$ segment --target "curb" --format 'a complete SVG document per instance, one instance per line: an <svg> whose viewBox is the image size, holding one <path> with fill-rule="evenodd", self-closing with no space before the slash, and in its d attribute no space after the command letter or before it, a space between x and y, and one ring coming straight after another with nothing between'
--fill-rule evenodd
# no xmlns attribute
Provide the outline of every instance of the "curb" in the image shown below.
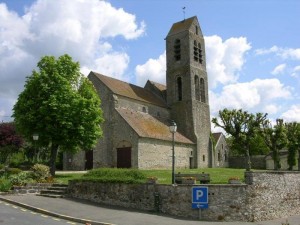
<svg viewBox="0 0 300 225"><path fill-rule="evenodd" d="M22 203L17 202L6 198L3 198L1 195L0 197L0 201L6 202L11 204L16 205L20 207L28 209L32 211L47 215L58 218L74 222L83 224L94 225L114 225L116 224L107 223L103 222L95 221L79 218L69 216L56 213L50 211L35 207Z"/></svg>

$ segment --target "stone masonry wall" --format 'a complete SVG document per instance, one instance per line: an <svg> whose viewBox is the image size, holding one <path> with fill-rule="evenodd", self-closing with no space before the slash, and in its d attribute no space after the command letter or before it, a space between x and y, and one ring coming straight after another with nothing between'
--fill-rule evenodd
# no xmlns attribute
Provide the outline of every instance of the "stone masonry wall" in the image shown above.
<svg viewBox="0 0 300 225"><path fill-rule="evenodd" d="M250 172L245 174L247 184L233 185L226 184L220 185L211 184L207 185L209 192L209 209L203 209L201 214L202 220L215 221L258 221L270 219L281 218L291 215L300 214L300 173L280 172L275 173L273 172L262 173ZM192 209L191 204L191 198L192 187L201 185L180 185L174 186L170 185L148 184L101 184L89 182L70 181L68 190L70 197L89 200L94 202L134 209L150 211L158 211L165 214L178 216L198 220L199 218L199 213L198 209Z"/></svg>

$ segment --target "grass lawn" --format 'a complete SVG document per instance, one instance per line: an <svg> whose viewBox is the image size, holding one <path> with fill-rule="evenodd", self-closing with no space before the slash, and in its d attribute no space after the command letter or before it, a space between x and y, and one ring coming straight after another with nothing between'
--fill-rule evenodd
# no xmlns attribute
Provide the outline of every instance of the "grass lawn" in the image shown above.
<svg viewBox="0 0 300 225"><path fill-rule="evenodd" d="M228 179L231 177L239 177L241 181L244 181L244 173L245 169L241 169L221 168L203 168L199 169L175 169L175 173L179 173L177 172L190 174L197 173L202 173L202 172L210 174L211 182L211 184L224 184L228 183ZM158 179L158 183L161 184L171 184L171 170L142 170L146 175L148 177L157 177ZM55 177L55 181L60 183L64 183L67 184L68 180L77 179L84 175L81 173L69 173L67 174L56 174Z"/></svg>
<svg viewBox="0 0 300 225"><path fill-rule="evenodd" d="M211 184L224 184L228 183L228 179L231 177L239 177L241 181L244 181L244 173L245 169L240 169L220 168L201 168L197 169L175 169L175 173L181 172L179 173L185 174L202 173L202 172L210 174L211 182ZM146 173L147 177L150 176L154 176L158 178L158 183L163 184L171 184L171 180L172 176L171 170L142 170Z"/></svg>

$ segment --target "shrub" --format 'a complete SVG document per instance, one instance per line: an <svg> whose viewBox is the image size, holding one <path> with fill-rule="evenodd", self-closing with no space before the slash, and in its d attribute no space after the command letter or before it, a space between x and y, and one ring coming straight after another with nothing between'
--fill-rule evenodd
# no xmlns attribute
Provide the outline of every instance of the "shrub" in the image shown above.
<svg viewBox="0 0 300 225"><path fill-rule="evenodd" d="M10 181L6 179L1 179L0 177L0 191L3 192L8 192L11 188L12 185Z"/></svg>
<svg viewBox="0 0 300 225"><path fill-rule="evenodd" d="M8 168L7 173L8 171L9 176L10 175L18 174L22 172L22 170L18 168Z"/></svg>
<svg viewBox="0 0 300 225"><path fill-rule="evenodd" d="M136 183L145 183L145 182L147 178L145 174L140 171L136 169L127 169L107 168L99 168L101 169L97 169L91 170L80 179L85 180L86 180L104 183L125 183L129 184Z"/></svg>
<svg viewBox="0 0 300 225"><path fill-rule="evenodd" d="M31 179L32 174L31 172L27 172L23 171L23 172L13 175L12 175L8 178L11 184L14 185L23 186L27 183L32 183L33 181L32 177Z"/></svg>
<svg viewBox="0 0 300 225"><path fill-rule="evenodd" d="M50 170L48 166L40 164L35 164L31 169L33 173L32 176L34 177L32 178L39 182L46 182L47 179L50 175Z"/></svg>

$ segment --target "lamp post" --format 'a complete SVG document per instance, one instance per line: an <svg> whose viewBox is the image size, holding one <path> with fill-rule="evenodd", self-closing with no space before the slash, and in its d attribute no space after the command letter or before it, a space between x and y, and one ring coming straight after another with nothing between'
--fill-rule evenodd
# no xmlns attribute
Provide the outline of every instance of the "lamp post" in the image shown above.
<svg viewBox="0 0 300 225"><path fill-rule="evenodd" d="M174 186L175 182L175 149L174 134L175 134L177 130L177 126L175 122L176 121L172 121L170 126L169 127L170 131L172 134L172 183Z"/></svg>
<svg viewBox="0 0 300 225"><path fill-rule="evenodd" d="M35 134L34 132L33 137L34 142L38 141L39 137L39 136L36 132ZM36 152L36 145L35 143L34 154L34 155L35 160L36 158L35 163L37 159Z"/></svg>

